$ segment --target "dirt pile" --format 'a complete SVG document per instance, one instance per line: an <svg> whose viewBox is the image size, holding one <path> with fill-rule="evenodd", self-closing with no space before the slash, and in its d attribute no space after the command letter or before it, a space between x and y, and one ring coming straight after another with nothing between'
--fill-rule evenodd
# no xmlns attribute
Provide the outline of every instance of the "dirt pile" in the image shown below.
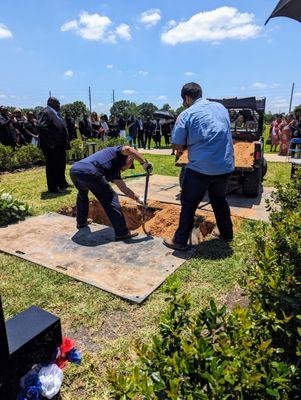
<svg viewBox="0 0 301 400"><path fill-rule="evenodd" d="M149 203L149 207L146 213L146 219L145 228L148 233L152 236L164 238L172 238L178 226L180 216L181 206L162 203L154 201ZM196 213L193 232L192 236L193 244L201 243L206 237L212 233L217 233L216 224L213 214L198 210ZM143 234L141 207L136 205L133 201L122 200L121 203L122 211L125 217L128 226L130 230L137 230ZM94 222L105 225L112 226L102 207L97 201L91 201L89 209L89 217ZM76 206L64 208L61 212L62 214L74 217L76 216ZM239 219L233 217L234 229L239 226Z"/></svg>
<svg viewBox="0 0 301 400"><path fill-rule="evenodd" d="M235 167L238 168L252 168L254 163L254 161L255 143L243 142L234 142Z"/></svg>

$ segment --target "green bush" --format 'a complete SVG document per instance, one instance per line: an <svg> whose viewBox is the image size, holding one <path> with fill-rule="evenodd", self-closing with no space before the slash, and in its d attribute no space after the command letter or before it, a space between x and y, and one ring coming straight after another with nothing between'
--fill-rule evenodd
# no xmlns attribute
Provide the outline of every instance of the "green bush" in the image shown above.
<svg viewBox="0 0 301 400"><path fill-rule="evenodd" d="M27 168L32 167L38 165L43 165L45 162L45 160L42 152L38 147L31 144L27 144L29 145L24 145L17 148L13 155L13 162L14 168Z"/></svg>
<svg viewBox="0 0 301 400"><path fill-rule="evenodd" d="M206 399L212 400L241 399L254 400L263 399L296 400L301 398L301 211L301 171L295 180L284 187L279 186L268 206L270 210L270 224L257 228L255 235L255 260L244 279L246 292L249 296L250 304L246 309L237 308L233 311L227 313L225 308L218 309L213 300L208 308L195 315L191 314L191 302L188 295L178 295L176 287L171 287L172 298L166 311L161 320L159 333L150 344L140 343L137 348L137 360L130 366L108 372L108 376L112 386L112 395L114 399L124 400L129 399L166 399L183 400Z"/></svg>
<svg viewBox="0 0 301 400"><path fill-rule="evenodd" d="M24 220L26 216L30 214L30 206L27 204L14 199L14 197L10 194L2 191L0 194L0 226L7 225L7 224L16 222L20 220Z"/></svg>
<svg viewBox="0 0 301 400"><path fill-rule="evenodd" d="M8 171L12 169L13 167L13 149L10 147L0 144L0 171Z"/></svg>

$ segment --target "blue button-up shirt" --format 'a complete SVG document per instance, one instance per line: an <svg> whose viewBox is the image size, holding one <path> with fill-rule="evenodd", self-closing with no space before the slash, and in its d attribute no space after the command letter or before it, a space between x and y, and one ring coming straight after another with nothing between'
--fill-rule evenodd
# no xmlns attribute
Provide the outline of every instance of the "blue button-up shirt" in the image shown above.
<svg viewBox="0 0 301 400"><path fill-rule="evenodd" d="M234 172L234 153L229 114L227 110L222 104L202 99L197 99L193 105L181 113L176 123L173 133L172 143L187 146L189 162L186 167L203 174L210 175L217 175Z"/></svg>

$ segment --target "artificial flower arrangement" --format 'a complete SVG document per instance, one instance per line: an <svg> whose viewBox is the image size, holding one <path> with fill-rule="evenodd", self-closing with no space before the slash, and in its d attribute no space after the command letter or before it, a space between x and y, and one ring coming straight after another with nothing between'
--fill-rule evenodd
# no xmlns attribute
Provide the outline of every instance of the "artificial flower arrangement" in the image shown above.
<svg viewBox="0 0 301 400"><path fill-rule="evenodd" d="M30 400L53 399L60 391L63 380L63 370L67 363L70 362L80 366L81 362L81 355L77 350L75 346L75 342L71 339L64 337L63 338L62 345L57 350L52 362L48 365L44 365L40 364L33 366L31 370L26 375L21 378L20 382L21 390L18 395L17 400Z"/></svg>

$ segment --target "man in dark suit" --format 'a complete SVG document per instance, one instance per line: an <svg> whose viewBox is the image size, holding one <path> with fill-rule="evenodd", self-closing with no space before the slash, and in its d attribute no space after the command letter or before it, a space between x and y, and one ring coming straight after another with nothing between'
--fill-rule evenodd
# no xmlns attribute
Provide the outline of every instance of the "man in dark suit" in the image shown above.
<svg viewBox="0 0 301 400"><path fill-rule="evenodd" d="M146 149L147 145L149 150L150 150L151 142L152 136L153 138L154 128L154 124L150 118L151 117L147 117L146 121L144 125L145 135L145 143L144 149Z"/></svg>
<svg viewBox="0 0 301 400"><path fill-rule="evenodd" d="M14 126L15 119L9 112L7 108L2 106L1 108L0 106L0 143L6 146L10 146L15 149L17 143L17 139L16 132Z"/></svg>
<svg viewBox="0 0 301 400"><path fill-rule="evenodd" d="M144 122L140 116L137 120L136 124L137 126L138 144L138 148L143 148L145 147L144 130Z"/></svg>
<svg viewBox="0 0 301 400"><path fill-rule="evenodd" d="M39 114L37 124L40 142L40 147L45 157L46 163L46 174L48 190L51 193L60 193L66 189L69 186L65 178L66 160L66 151L69 147L67 127L64 119L60 113L60 102L55 97L50 97L47 103L47 107L42 110Z"/></svg>

